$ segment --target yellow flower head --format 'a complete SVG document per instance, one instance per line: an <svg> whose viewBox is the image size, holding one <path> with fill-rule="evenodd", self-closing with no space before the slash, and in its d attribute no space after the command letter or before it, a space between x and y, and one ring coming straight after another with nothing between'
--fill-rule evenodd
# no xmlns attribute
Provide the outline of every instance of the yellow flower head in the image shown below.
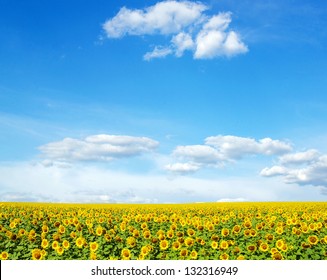
<svg viewBox="0 0 327 280"><path fill-rule="evenodd" d="M96 235L101 236L103 233L103 228L100 226L99 225L96 229Z"/></svg>
<svg viewBox="0 0 327 280"><path fill-rule="evenodd" d="M70 246L70 245L69 241L65 240L63 240L62 245L65 250L67 250Z"/></svg>
<svg viewBox="0 0 327 280"><path fill-rule="evenodd" d="M218 242L214 241L212 241L211 244L212 249L217 249L218 247Z"/></svg>
<svg viewBox="0 0 327 280"><path fill-rule="evenodd" d="M194 239L190 237L187 237L184 242L187 247L193 246L194 244Z"/></svg>
<svg viewBox="0 0 327 280"><path fill-rule="evenodd" d="M161 242L160 240L160 249L162 250L166 250L168 248L169 244L170 243L166 240L162 240Z"/></svg>
<svg viewBox="0 0 327 280"><path fill-rule="evenodd" d="M75 242L75 243L78 248L82 248L84 244L84 239L82 237L78 237Z"/></svg>
<svg viewBox="0 0 327 280"><path fill-rule="evenodd" d="M7 260L9 256L8 252L4 251L3 251L0 256L1 258L1 260Z"/></svg>
<svg viewBox="0 0 327 280"><path fill-rule="evenodd" d="M219 258L221 259L219 260L228 260L229 259L229 255L226 253L222 253L224 254L221 254Z"/></svg>
<svg viewBox="0 0 327 280"><path fill-rule="evenodd" d="M227 241L223 240L222 240L220 244L220 249L226 250L229 246Z"/></svg>
<svg viewBox="0 0 327 280"><path fill-rule="evenodd" d="M262 242L259 247L259 250L263 252L265 252L269 250L269 245L266 243Z"/></svg>
<svg viewBox="0 0 327 280"><path fill-rule="evenodd" d="M98 249L99 246L97 242L90 242L89 247L90 245L90 249L93 253L94 252Z"/></svg>
<svg viewBox="0 0 327 280"><path fill-rule="evenodd" d="M58 247L56 250L56 251L58 255L62 255L64 253L64 249L62 247Z"/></svg>
<svg viewBox="0 0 327 280"><path fill-rule="evenodd" d="M121 253L122 259L125 260L129 260L131 257L131 253L129 249L125 248L124 248Z"/></svg>
<svg viewBox="0 0 327 280"><path fill-rule="evenodd" d="M42 248L46 249L49 245L49 243L47 239L43 239L41 244Z"/></svg>
<svg viewBox="0 0 327 280"><path fill-rule="evenodd" d="M221 231L221 235L224 237L228 236L229 234L229 229L225 228L224 227Z"/></svg>
<svg viewBox="0 0 327 280"><path fill-rule="evenodd" d="M186 257L188 254L188 250L186 249L182 249L180 252L180 256L182 257Z"/></svg>
<svg viewBox="0 0 327 280"><path fill-rule="evenodd" d="M177 241L176 241L172 243L172 246L173 250L179 250L181 247L181 243Z"/></svg>
<svg viewBox="0 0 327 280"><path fill-rule="evenodd" d="M33 249L32 252L32 259L35 260L41 260L42 258L42 253L40 249Z"/></svg>
<svg viewBox="0 0 327 280"><path fill-rule="evenodd" d="M197 251L193 250L190 254L190 258L193 259L197 259L198 254Z"/></svg>
<svg viewBox="0 0 327 280"><path fill-rule="evenodd" d="M309 235L308 240L311 245L316 245L317 244L319 240L317 236L313 235L311 236L310 237Z"/></svg>

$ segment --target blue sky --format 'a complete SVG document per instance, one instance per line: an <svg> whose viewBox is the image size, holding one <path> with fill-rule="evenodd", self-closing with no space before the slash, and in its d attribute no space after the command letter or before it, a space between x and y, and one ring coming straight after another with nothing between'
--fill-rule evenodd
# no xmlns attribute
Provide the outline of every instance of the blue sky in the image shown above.
<svg viewBox="0 0 327 280"><path fill-rule="evenodd" d="M326 1L290 0L260 1L221 0L211 1L72 1L2 1L0 12L0 192L2 201L110 202L163 202L234 201L286 201L303 200L326 201L327 189L327 93L327 31L327 5Z"/></svg>

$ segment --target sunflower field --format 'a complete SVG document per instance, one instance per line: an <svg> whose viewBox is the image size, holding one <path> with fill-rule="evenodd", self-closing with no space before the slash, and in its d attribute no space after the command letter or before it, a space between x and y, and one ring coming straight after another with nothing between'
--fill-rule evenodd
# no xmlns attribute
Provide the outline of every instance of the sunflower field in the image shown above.
<svg viewBox="0 0 327 280"><path fill-rule="evenodd" d="M87 259L114 260L245 260L327 260L327 202L247 203L237 203L160 204L54 204L32 203L0 203L0 260L83 260Z"/></svg>

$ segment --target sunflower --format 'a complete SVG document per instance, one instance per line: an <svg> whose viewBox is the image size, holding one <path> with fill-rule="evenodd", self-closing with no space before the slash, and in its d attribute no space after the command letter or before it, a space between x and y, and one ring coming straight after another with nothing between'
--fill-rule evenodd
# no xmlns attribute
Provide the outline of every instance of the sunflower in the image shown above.
<svg viewBox="0 0 327 280"><path fill-rule="evenodd" d="M233 228L232 233L237 235L238 234L239 234L241 230L241 226L237 225L236 224Z"/></svg>
<svg viewBox="0 0 327 280"><path fill-rule="evenodd" d="M138 229L134 229L132 235L133 233L133 237L137 238L141 235L140 234Z"/></svg>
<svg viewBox="0 0 327 280"><path fill-rule="evenodd" d="M103 233L103 228L100 226L99 225L96 229L96 234L97 236L101 236Z"/></svg>
<svg viewBox="0 0 327 280"><path fill-rule="evenodd" d="M72 231L70 234L70 237L73 239L75 239L77 236L76 232Z"/></svg>
<svg viewBox="0 0 327 280"><path fill-rule="evenodd" d="M80 237L78 237L75 242L75 243L78 248L82 248L84 244L84 238Z"/></svg>
<svg viewBox="0 0 327 280"><path fill-rule="evenodd" d="M217 249L218 247L218 242L214 241L212 241L211 244L212 249Z"/></svg>
<svg viewBox="0 0 327 280"><path fill-rule="evenodd" d="M187 237L184 241L185 245L188 247L195 245L194 244L194 239L189 237Z"/></svg>
<svg viewBox="0 0 327 280"><path fill-rule="evenodd" d="M56 249L56 253L61 256L64 252L64 248L63 247L59 247Z"/></svg>
<svg viewBox="0 0 327 280"><path fill-rule="evenodd" d="M203 231L204 230L204 226L200 224L200 225L197 226L197 228L199 231Z"/></svg>
<svg viewBox="0 0 327 280"><path fill-rule="evenodd" d="M60 225L58 229L58 231L60 234L64 234L66 229L65 228L63 225Z"/></svg>
<svg viewBox="0 0 327 280"><path fill-rule="evenodd" d="M59 247L59 242L55 240L55 241L52 242L52 249L55 250Z"/></svg>
<svg viewBox="0 0 327 280"><path fill-rule="evenodd" d="M42 228L42 232L47 233L48 233L49 229L50 228L46 225L43 225Z"/></svg>
<svg viewBox="0 0 327 280"><path fill-rule="evenodd" d="M222 240L220 244L220 249L226 250L227 248L228 250L229 245L227 241L223 240Z"/></svg>
<svg viewBox="0 0 327 280"><path fill-rule="evenodd" d="M228 236L229 234L229 229L225 228L224 227L221 231L221 235L224 237Z"/></svg>
<svg viewBox="0 0 327 280"><path fill-rule="evenodd" d="M275 260L282 260L283 258L282 254L279 252L274 252L276 253L272 254L272 259Z"/></svg>
<svg viewBox="0 0 327 280"><path fill-rule="evenodd" d="M272 234L266 234L266 236L265 237L267 241L273 241L274 239L274 235Z"/></svg>
<svg viewBox="0 0 327 280"><path fill-rule="evenodd" d="M144 222L141 224L141 228L144 229L148 228L147 224L148 223Z"/></svg>
<svg viewBox="0 0 327 280"><path fill-rule="evenodd" d="M235 254L239 254L241 251L240 247L236 246L235 248L234 246L233 253Z"/></svg>
<svg viewBox="0 0 327 280"><path fill-rule="evenodd" d="M276 247L281 250L284 244L284 241L281 239L280 239L276 241Z"/></svg>
<svg viewBox="0 0 327 280"><path fill-rule="evenodd" d="M123 250L122 248L121 255L123 260L129 260L131 257L131 253L129 249L125 248Z"/></svg>
<svg viewBox="0 0 327 280"><path fill-rule="evenodd" d="M181 247L181 243L177 241L176 241L172 243L172 246L173 250L179 250Z"/></svg>
<svg viewBox="0 0 327 280"><path fill-rule="evenodd" d="M47 239L43 239L41 243L41 247L45 249L48 248L49 244L48 240Z"/></svg>
<svg viewBox="0 0 327 280"><path fill-rule="evenodd" d="M90 254L90 255L89 259L92 260L97 260L97 257L96 253L91 251Z"/></svg>
<svg viewBox="0 0 327 280"><path fill-rule="evenodd" d="M146 246L142 246L141 250L141 254L145 256L146 255L149 253L149 248L145 245Z"/></svg>
<svg viewBox="0 0 327 280"><path fill-rule="evenodd" d="M158 237L158 239L162 241L162 240L166 240L164 239L166 238L164 234L160 234Z"/></svg>
<svg viewBox="0 0 327 280"><path fill-rule="evenodd" d="M313 235L312 235L308 237L308 240L311 245L316 245L317 244L319 240L317 236Z"/></svg>
<svg viewBox="0 0 327 280"><path fill-rule="evenodd" d="M262 242L259 247L259 250L263 252L265 252L269 250L269 245L266 243Z"/></svg>
<svg viewBox="0 0 327 280"><path fill-rule="evenodd" d="M93 253L94 252L98 249L99 246L97 242L90 242L89 247L90 245L90 249Z"/></svg>
<svg viewBox="0 0 327 280"><path fill-rule="evenodd" d="M171 237L172 239L174 235L174 231L172 230L168 230L167 233L167 238L171 239Z"/></svg>
<svg viewBox="0 0 327 280"><path fill-rule="evenodd" d="M134 247L136 244L136 239L135 238L130 236L130 238L129 236L126 240L126 244L127 242L128 247Z"/></svg>
<svg viewBox="0 0 327 280"><path fill-rule="evenodd" d="M307 226L302 226L301 229L302 233L308 233L309 229Z"/></svg>
<svg viewBox="0 0 327 280"><path fill-rule="evenodd" d="M165 240L160 241L160 249L162 250L166 250L168 248L169 244L169 242L168 241L164 239Z"/></svg>
<svg viewBox="0 0 327 280"><path fill-rule="evenodd" d="M198 255L197 251L193 250L190 254L190 258L195 260L195 258L196 260Z"/></svg>
<svg viewBox="0 0 327 280"><path fill-rule="evenodd" d="M250 236L251 231L249 229L245 229L244 232L244 236L246 237Z"/></svg>
<svg viewBox="0 0 327 280"><path fill-rule="evenodd" d="M63 240L62 245L65 250L67 250L70 246L70 245L69 241L65 240Z"/></svg>
<svg viewBox="0 0 327 280"><path fill-rule="evenodd" d="M229 259L229 255L226 253L222 253L224 254L221 254L219 258L221 259L219 260L228 260Z"/></svg>
<svg viewBox="0 0 327 280"><path fill-rule="evenodd" d="M277 227L275 231L278 235L280 235L284 232L283 227Z"/></svg>
<svg viewBox="0 0 327 280"><path fill-rule="evenodd" d="M309 230L314 231L317 229L316 224L315 223L311 223L310 225L309 223Z"/></svg>
<svg viewBox="0 0 327 280"><path fill-rule="evenodd" d="M288 247L286 243L285 242L281 248L281 251L286 252L288 249Z"/></svg>
<svg viewBox="0 0 327 280"><path fill-rule="evenodd" d="M6 260L10 257L9 256L8 252L4 251L3 251L0 256L1 258L1 260Z"/></svg>
<svg viewBox="0 0 327 280"><path fill-rule="evenodd" d="M247 228L251 228L252 226L252 225L251 221L247 220L243 223L243 226Z"/></svg>
<svg viewBox="0 0 327 280"><path fill-rule="evenodd" d="M257 248L257 246L253 244L251 244L247 246L247 250L251 253L255 252Z"/></svg>
<svg viewBox="0 0 327 280"><path fill-rule="evenodd" d="M184 250L183 248L180 252L180 256L184 258L185 257L188 255L188 250L184 248Z"/></svg>
<svg viewBox="0 0 327 280"><path fill-rule="evenodd" d="M143 232L143 236L145 239L149 239L151 236L151 232L148 230L144 230Z"/></svg>
<svg viewBox="0 0 327 280"><path fill-rule="evenodd" d="M35 260L41 260L42 258L42 254L40 249L33 249L32 252L32 259Z"/></svg>
<svg viewBox="0 0 327 280"><path fill-rule="evenodd" d="M245 260L245 257L243 255L239 255L237 258L237 260Z"/></svg>
<svg viewBox="0 0 327 280"><path fill-rule="evenodd" d="M195 235L195 231L191 228L190 227L187 231L188 236L194 236Z"/></svg>
<svg viewBox="0 0 327 280"><path fill-rule="evenodd" d="M208 231L213 231L214 229L214 225L211 223L210 222L207 226Z"/></svg>

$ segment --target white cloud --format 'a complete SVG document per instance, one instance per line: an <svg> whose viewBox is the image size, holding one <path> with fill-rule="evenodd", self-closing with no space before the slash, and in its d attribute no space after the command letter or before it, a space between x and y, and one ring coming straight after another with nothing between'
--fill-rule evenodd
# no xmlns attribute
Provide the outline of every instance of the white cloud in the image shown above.
<svg viewBox="0 0 327 280"><path fill-rule="evenodd" d="M270 177L274 176L283 175L287 173L287 169L285 167L281 166L274 166L270 168L264 168L260 173L261 176Z"/></svg>
<svg viewBox="0 0 327 280"><path fill-rule="evenodd" d="M177 146L173 153L174 156L184 158L188 160L190 160L194 162L208 164L216 164L217 162L222 160L222 155L215 149L209 146L203 145L190 145L186 146Z"/></svg>
<svg viewBox="0 0 327 280"><path fill-rule="evenodd" d="M314 149L311 149L304 152L293 153L287 154L284 155L279 158L281 164L286 164L284 165L291 164L302 164L309 163L319 158L319 153L318 151Z"/></svg>
<svg viewBox="0 0 327 280"><path fill-rule="evenodd" d="M231 12L219 13L215 15L206 15L204 12L210 8L200 2L182 1L163 1L142 10L138 9L129 9L124 7L112 18L106 21L103 26L106 33L109 38L121 38L128 35L146 35L161 34L167 36L172 35L169 46L156 46L153 51L147 53L143 56L144 60L150 60L154 58L164 57L170 54L174 54L178 57L182 56L186 50L192 51L195 59L209 59L221 56L228 56L228 57L248 52L248 48L242 41L240 35L236 32L228 29L231 22Z"/></svg>
<svg viewBox="0 0 327 280"><path fill-rule="evenodd" d="M89 136L82 140L70 138L66 138L61 141L49 143L40 147L39 148L43 155L48 161L45 161L45 165L51 165L51 160L62 162L83 161L108 161L116 158L136 156L145 153L153 151L159 144L158 142L146 137L138 137L119 135L111 135L101 134L99 135L95 135Z"/></svg>
<svg viewBox="0 0 327 280"><path fill-rule="evenodd" d="M165 47L160 47L156 46L152 52L147 52L143 57L144 60L149 61L155 58L163 58L172 53L173 51L172 49Z"/></svg>
<svg viewBox="0 0 327 280"><path fill-rule="evenodd" d="M200 169L200 165L195 163L189 162L185 163L181 163L167 164L164 169L170 172L183 175L184 174L194 173Z"/></svg>
<svg viewBox="0 0 327 280"><path fill-rule="evenodd" d="M220 135L216 136L207 137L205 140L206 145L209 145L214 147L222 154L229 159L239 159L246 155L254 155L258 154L267 155L276 155L286 153L292 150L292 146L288 143L278 140L273 140L269 138L264 138L257 141L255 139L235 136L229 135Z"/></svg>
<svg viewBox="0 0 327 280"><path fill-rule="evenodd" d="M204 59L213 58L219 56L231 56L247 52L248 50L245 44L241 41L240 36L236 32L232 31L226 31L231 21L231 13L221 13L210 18L199 33L196 38L196 49L194 55L195 59Z"/></svg>
<svg viewBox="0 0 327 280"><path fill-rule="evenodd" d="M205 138L205 145L197 145L177 146L172 154L173 158L177 158L179 162L175 163L166 164L165 169L171 172L182 174L192 173L201 169L202 168L219 168L224 167L227 163L234 162L248 155L264 155L268 156L282 154L290 151L292 148L290 144L279 140L273 140L269 138L264 138L257 141L256 139L227 135L219 135ZM274 172L277 172L276 168L271 169L273 170L267 169L263 170L261 175L266 176L273 176ZM180 162L181 159L187 162Z"/></svg>
<svg viewBox="0 0 327 280"><path fill-rule="evenodd" d="M125 7L121 8L117 15L104 23L103 27L106 32L108 37L117 38L127 35L138 35L153 34L157 33L162 34L174 34L179 32L185 28L199 20L202 16L202 12L208 8L200 2L180 1L182 2L172 1L162 1L164 2L159 2L153 6L148 7L143 10L136 9L132 10Z"/></svg>
<svg viewBox="0 0 327 280"><path fill-rule="evenodd" d="M181 57L183 54L185 50L192 50L194 47L194 43L191 36L192 35L182 32L172 38L171 42L172 42L175 48L175 54L177 57Z"/></svg>
<svg viewBox="0 0 327 280"><path fill-rule="evenodd" d="M312 149L304 152L300 152L286 155L280 157L280 166L274 166L270 168L266 167L261 171L260 175L267 177L279 176L283 177L285 182L291 184L306 185L319 186L327 188L327 155L319 155L317 150ZM296 167L300 165L300 168Z"/></svg>
<svg viewBox="0 0 327 280"><path fill-rule="evenodd" d="M0 164L0 175L1 181L0 196L3 201L27 200L34 201L81 202L106 202L110 203L131 202L181 202L204 201L215 201L225 198L243 198L248 201L322 200L323 196L319 192L319 188L302 188L292 185L288 185L281 182L276 178L272 178L268 181L261 177L255 178L241 176L237 177L208 179L181 176L171 180L164 174L138 174L126 172L108 170L108 168L83 164L73 166L69 169L64 169L53 166L46 168L39 164L33 165L27 162Z"/></svg>

